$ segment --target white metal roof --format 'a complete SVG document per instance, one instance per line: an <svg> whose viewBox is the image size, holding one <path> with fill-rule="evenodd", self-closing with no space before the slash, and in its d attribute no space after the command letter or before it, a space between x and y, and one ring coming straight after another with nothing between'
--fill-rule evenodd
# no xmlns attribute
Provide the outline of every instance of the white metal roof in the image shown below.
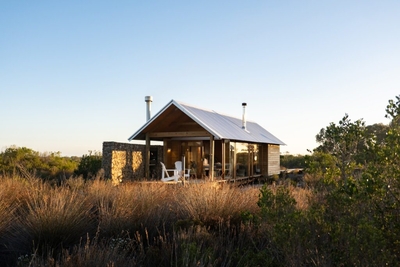
<svg viewBox="0 0 400 267"><path fill-rule="evenodd" d="M286 145L283 142L262 127L257 123L247 120L246 123L246 130L242 128L242 119L221 114L215 111L207 110L189 105L184 103L173 100L171 100L168 104L135 133L128 139L130 141L140 134L144 128L151 123L170 106L174 105L192 119L214 136L214 139L225 139L253 143L264 143L282 145Z"/></svg>

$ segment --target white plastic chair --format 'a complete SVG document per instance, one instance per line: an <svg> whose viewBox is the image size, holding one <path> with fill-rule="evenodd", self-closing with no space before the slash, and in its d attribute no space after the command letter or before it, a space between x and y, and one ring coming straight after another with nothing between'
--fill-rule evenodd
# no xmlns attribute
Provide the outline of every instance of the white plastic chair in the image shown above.
<svg viewBox="0 0 400 267"><path fill-rule="evenodd" d="M160 162L162 166L162 176L161 181L166 182L170 181L174 181L178 182L180 177L180 176L177 169L166 169L164 163ZM168 172L172 172L174 173L173 176L170 176Z"/></svg>
<svg viewBox="0 0 400 267"><path fill-rule="evenodd" d="M178 175L179 174L185 179L189 179L190 177L190 169L187 169L183 170L182 161L176 161L175 163L175 167L178 171Z"/></svg>

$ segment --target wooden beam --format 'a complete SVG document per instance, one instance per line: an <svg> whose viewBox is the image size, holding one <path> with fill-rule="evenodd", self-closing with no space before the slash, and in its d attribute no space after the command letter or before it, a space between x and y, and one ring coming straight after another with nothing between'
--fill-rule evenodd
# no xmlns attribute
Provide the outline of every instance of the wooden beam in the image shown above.
<svg viewBox="0 0 400 267"><path fill-rule="evenodd" d="M189 132L191 131L187 131L183 132L157 132L149 133L149 136L153 138L157 138L164 137L162 138L175 137L200 137L209 136L209 133L206 131L195 131Z"/></svg>
<svg viewBox="0 0 400 267"><path fill-rule="evenodd" d="M169 124L169 126L190 126L197 125L199 124L193 121L189 121L187 122L174 122Z"/></svg>
<svg viewBox="0 0 400 267"><path fill-rule="evenodd" d="M145 178L148 180L150 176L150 139L149 134L146 134L146 139L145 156Z"/></svg>
<svg viewBox="0 0 400 267"><path fill-rule="evenodd" d="M209 176L212 182L213 180L214 182L214 153L215 151L214 138L211 134L210 139L210 150L209 171Z"/></svg>
<svg viewBox="0 0 400 267"><path fill-rule="evenodd" d="M226 173L225 167L225 163L226 159L225 150L226 149L225 144L225 140L222 140L222 167L221 165L222 169L222 173L221 175L224 180L225 178L225 171Z"/></svg>

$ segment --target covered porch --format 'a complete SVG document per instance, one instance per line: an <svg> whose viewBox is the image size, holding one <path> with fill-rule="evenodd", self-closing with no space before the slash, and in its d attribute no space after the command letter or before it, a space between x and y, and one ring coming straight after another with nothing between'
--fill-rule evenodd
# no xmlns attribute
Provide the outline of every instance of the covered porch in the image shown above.
<svg viewBox="0 0 400 267"><path fill-rule="evenodd" d="M164 141L164 153L161 161L169 168L174 168L176 161L182 161L185 169L190 170L190 179L228 180L240 178L257 177L264 175L268 175L268 164L266 164L268 156L268 145L257 144L238 142L227 140L212 140L209 137L208 140L178 140L170 139Z"/></svg>
<svg viewBox="0 0 400 267"><path fill-rule="evenodd" d="M127 140L145 140L146 147L144 156L145 170L145 178L149 178L151 161L150 154L152 141L162 142L163 150L163 155L159 155L159 161L164 163L167 169L174 168L177 161L182 161L185 169L190 169L189 179L227 180L261 176L268 176L279 172L279 146L282 142L256 123L220 114L214 111L205 110L172 100L132 136ZM243 111L245 108L245 103L243 103ZM158 168L162 166L151 166Z"/></svg>

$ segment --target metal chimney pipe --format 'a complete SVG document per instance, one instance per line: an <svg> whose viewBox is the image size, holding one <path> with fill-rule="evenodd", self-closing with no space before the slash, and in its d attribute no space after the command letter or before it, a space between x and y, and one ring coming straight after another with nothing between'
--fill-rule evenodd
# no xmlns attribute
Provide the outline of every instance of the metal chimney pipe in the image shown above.
<svg viewBox="0 0 400 267"><path fill-rule="evenodd" d="M153 99L152 96L145 96L146 108L146 121L149 121L151 117L151 103Z"/></svg>
<svg viewBox="0 0 400 267"><path fill-rule="evenodd" d="M246 108L247 104L246 103L242 103L243 108L242 123L242 129L245 129L246 131Z"/></svg>

